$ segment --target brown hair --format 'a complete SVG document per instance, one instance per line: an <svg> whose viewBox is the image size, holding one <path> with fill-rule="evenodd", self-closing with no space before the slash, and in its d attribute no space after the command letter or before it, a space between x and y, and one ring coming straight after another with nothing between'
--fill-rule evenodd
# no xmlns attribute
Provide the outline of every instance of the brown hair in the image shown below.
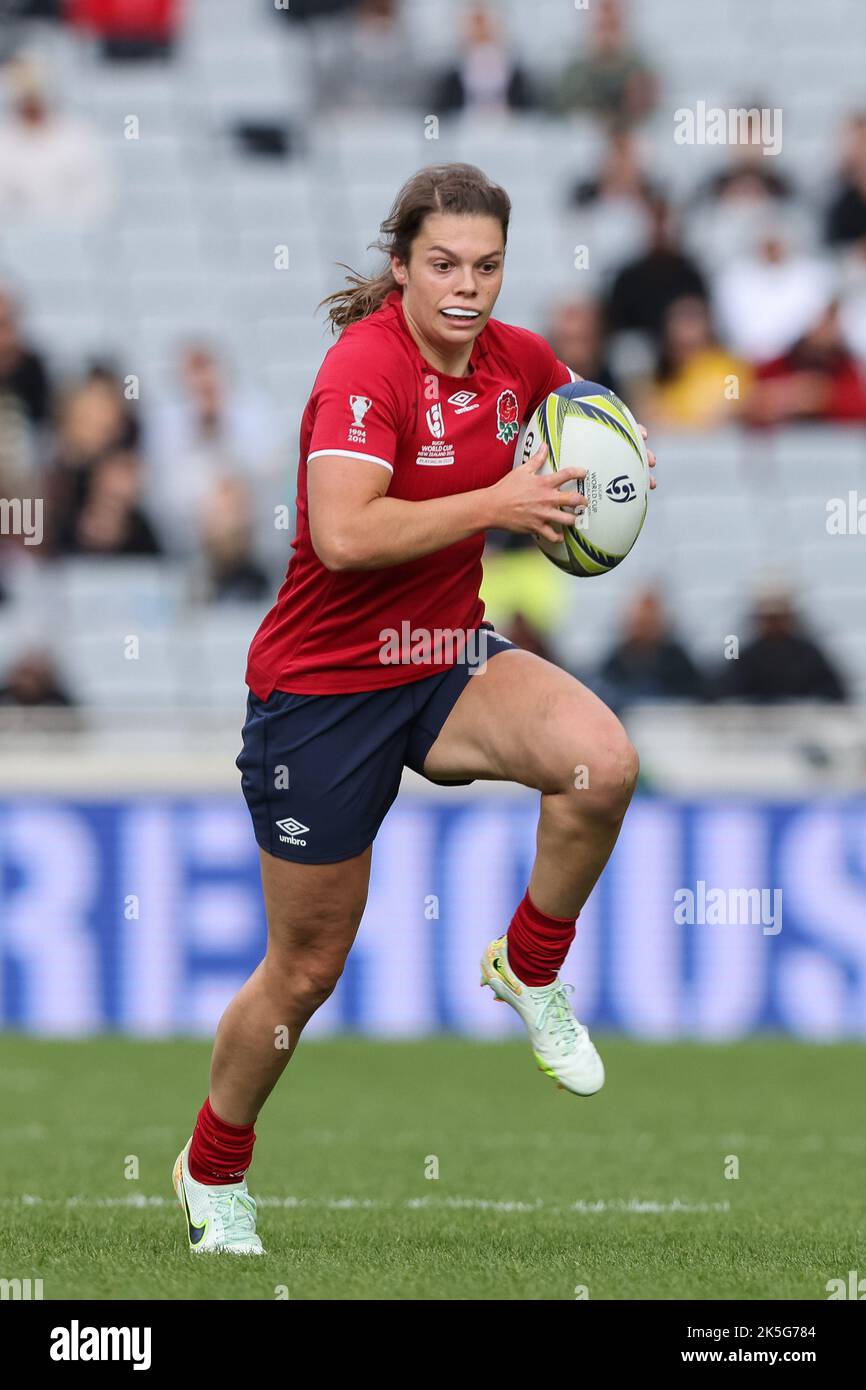
<svg viewBox="0 0 866 1390"><path fill-rule="evenodd" d="M512 202L505 190L493 182L476 166L461 162L422 168L406 182L400 190L387 217L379 226L383 237L367 245L408 264L412 244L428 214L486 215L499 219L506 243ZM316 306L331 304L328 315L333 332L366 317L380 307L389 292L399 287L388 263L378 275L365 278L340 261L349 273L346 278L349 287L329 295Z"/></svg>

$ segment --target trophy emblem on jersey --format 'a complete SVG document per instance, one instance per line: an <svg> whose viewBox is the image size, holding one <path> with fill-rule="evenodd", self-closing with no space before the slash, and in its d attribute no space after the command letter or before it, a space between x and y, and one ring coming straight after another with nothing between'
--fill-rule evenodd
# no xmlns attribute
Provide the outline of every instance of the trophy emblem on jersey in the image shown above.
<svg viewBox="0 0 866 1390"><path fill-rule="evenodd" d="M360 427L363 423L364 417L372 404L372 399L358 395L349 395L349 403L353 413L354 420L354 424Z"/></svg>
<svg viewBox="0 0 866 1390"><path fill-rule="evenodd" d="M507 389L500 393L496 403L497 415L497 438L506 443L511 443L519 431L519 412L517 399L513 391Z"/></svg>

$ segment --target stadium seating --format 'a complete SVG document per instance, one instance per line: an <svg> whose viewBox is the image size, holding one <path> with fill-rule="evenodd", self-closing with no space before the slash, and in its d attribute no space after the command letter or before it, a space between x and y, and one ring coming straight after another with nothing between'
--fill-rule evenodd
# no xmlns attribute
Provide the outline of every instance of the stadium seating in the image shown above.
<svg viewBox="0 0 866 1390"><path fill-rule="evenodd" d="M229 347L237 377L265 386L295 429L319 361L331 340L314 305L341 282L339 259L364 270L377 262L367 251L402 179L423 163L470 158L509 186L515 207L500 317L541 330L558 294L589 282L571 281L570 252L588 224L563 212L563 188L592 169L602 146L597 129L577 116L557 123L536 115L490 124L443 122L437 140L424 139L423 106L398 116L341 121L309 110L309 34L305 27L276 23L268 7L249 0L193 2L174 61L142 68L101 64L80 38L59 28L39 34L66 106L96 122L110 151L120 189L109 221L99 232L65 235L0 228L0 273L21 287L29 332L62 371L97 352L150 379L169 364L180 340L203 330ZM556 636L561 658L579 668L603 655L638 578L663 584L682 635L706 658L744 618L751 584L767 569L785 572L800 586L806 613L837 646L860 700L866 697L863 539L827 535L827 499L866 489L866 450L862 431L804 429L764 435L673 436L654 439L661 483L638 547L621 570L593 584L564 581ZM666 84L666 106L643 131L659 176L693 188L726 152L698 145L677 160L669 123L672 105L703 99L737 104L755 92L784 109L786 137L781 164L809 190L823 190L829 170L813 153L830 149L845 113L860 99L861 72L851 58L866 42L866 7L854 0L844 3L845 24L828 26L820 9L798 8L798 43L786 44L789 5L770 0L750 10L728 0L698 8L689 0L667 0L664 5L633 5L634 30ZM261 611L189 613L178 596L182 580L164 564L117 566L106 607L106 567L100 562L71 561L47 570L45 580L67 617L52 629L59 658L82 700L99 704L183 701L188 669L200 669L209 702L235 701L242 656ZM500 6L521 59L537 73L557 71L585 20L560 0L508 1ZM452 57L462 6L433 0L406 0L407 20L425 72ZM294 125L304 154L290 161L245 158L231 145L230 126L240 118L270 118ZM117 658L117 637L145 620L153 641L147 679L128 682ZM13 598L0 612L0 658L23 626L34 586L12 580ZM274 270L275 247L289 247L289 270ZM131 114L139 119L139 139L124 139L124 123ZM772 29L778 43L754 42Z"/></svg>

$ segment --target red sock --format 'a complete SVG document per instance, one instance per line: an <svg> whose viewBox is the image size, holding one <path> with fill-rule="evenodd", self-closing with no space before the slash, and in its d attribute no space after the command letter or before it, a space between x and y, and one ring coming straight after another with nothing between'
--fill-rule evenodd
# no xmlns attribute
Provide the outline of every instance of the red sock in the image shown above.
<svg viewBox="0 0 866 1390"><path fill-rule="evenodd" d="M520 981L528 986L541 986L551 983L559 972L576 933L576 918L561 918L550 916L540 911L532 901L528 889L515 913L507 933L507 949L509 966Z"/></svg>
<svg viewBox="0 0 866 1390"><path fill-rule="evenodd" d="M227 1123L214 1112L207 1097L198 1115L187 1160L189 1172L194 1180L209 1185L223 1185L240 1181L251 1163L253 1147L256 1138L253 1125L239 1126Z"/></svg>

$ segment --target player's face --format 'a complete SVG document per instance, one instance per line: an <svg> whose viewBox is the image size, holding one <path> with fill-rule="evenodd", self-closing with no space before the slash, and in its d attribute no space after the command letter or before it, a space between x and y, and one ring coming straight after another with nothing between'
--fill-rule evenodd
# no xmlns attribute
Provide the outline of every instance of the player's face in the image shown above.
<svg viewBox="0 0 866 1390"><path fill-rule="evenodd" d="M409 264L392 261L393 274L404 287L404 309L426 340L446 353L472 342L480 333L491 314L501 287L505 252L501 225L495 217L469 215L437 214L427 216L412 245Z"/></svg>

